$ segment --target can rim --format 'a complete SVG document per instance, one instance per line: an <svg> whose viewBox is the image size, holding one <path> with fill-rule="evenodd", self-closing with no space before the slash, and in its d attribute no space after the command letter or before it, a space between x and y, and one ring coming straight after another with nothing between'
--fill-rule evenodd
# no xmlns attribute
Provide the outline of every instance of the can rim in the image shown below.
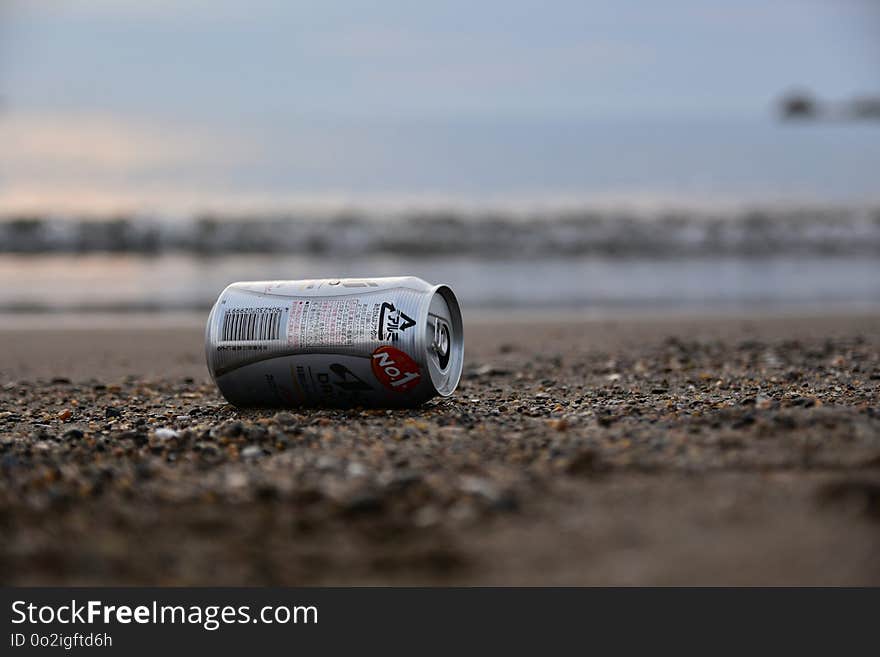
<svg viewBox="0 0 880 657"><path fill-rule="evenodd" d="M426 300L420 312L420 326L425 326L428 321L431 302L435 294L441 294L449 309L452 334L450 344L450 361L447 367L442 372L433 368L423 331L420 335L420 351L426 355L425 365L428 371L432 387L439 396L448 397L452 395L459 384L463 368L464 356L463 323L461 311L457 298L449 285L445 284L439 284L431 287L431 294L426 296Z"/></svg>

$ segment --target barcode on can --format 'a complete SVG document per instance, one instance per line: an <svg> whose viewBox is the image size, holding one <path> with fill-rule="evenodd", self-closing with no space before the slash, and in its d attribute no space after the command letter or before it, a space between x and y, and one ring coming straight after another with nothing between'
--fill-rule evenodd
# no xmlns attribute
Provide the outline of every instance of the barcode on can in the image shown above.
<svg viewBox="0 0 880 657"><path fill-rule="evenodd" d="M278 308L245 308L243 309L231 309L226 311L223 322L221 341L226 342L250 342L278 340L281 333L282 309Z"/></svg>

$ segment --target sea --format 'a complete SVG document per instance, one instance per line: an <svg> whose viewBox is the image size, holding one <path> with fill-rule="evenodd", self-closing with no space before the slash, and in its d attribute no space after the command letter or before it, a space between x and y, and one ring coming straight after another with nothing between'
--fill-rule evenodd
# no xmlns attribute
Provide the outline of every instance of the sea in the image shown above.
<svg viewBox="0 0 880 657"><path fill-rule="evenodd" d="M17 207L0 177L0 325L28 322L48 326L83 316L112 322L126 316L159 324L176 316L203 314L226 284L236 281L410 274L452 285L467 313L570 313L599 317L627 314L713 314L871 312L880 309L880 124L788 124L772 119L703 121L475 121L456 123L350 124L320 123L268 137L255 128L249 138L264 145L261 157L207 171L203 168L142 172L121 181L85 180L97 199L104 184L117 204L65 205L47 182L46 206ZM335 154L304 170L293 155L306 133L312 151L332 141ZM5 178L16 178L7 161Z"/></svg>

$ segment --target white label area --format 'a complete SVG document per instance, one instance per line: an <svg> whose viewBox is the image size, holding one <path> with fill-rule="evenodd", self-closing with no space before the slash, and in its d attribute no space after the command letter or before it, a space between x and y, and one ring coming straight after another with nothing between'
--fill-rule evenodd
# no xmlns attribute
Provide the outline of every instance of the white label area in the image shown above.
<svg viewBox="0 0 880 657"><path fill-rule="evenodd" d="M287 332L288 345L295 349L307 349L313 347L338 347L353 346L376 341L381 304L356 297L319 297L293 300L289 316Z"/></svg>

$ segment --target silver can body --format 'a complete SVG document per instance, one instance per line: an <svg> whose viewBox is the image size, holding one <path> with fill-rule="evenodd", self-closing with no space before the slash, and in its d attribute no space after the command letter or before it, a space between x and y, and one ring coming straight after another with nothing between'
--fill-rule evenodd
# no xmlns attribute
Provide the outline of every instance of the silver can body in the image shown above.
<svg viewBox="0 0 880 657"><path fill-rule="evenodd" d="M210 374L227 401L238 406L289 407L316 405L382 407L418 405L435 396L451 396L459 381L463 363L463 336L461 312L453 291L446 285L431 285L416 277L243 282L231 284L222 292L210 313L206 330L206 358Z"/></svg>

